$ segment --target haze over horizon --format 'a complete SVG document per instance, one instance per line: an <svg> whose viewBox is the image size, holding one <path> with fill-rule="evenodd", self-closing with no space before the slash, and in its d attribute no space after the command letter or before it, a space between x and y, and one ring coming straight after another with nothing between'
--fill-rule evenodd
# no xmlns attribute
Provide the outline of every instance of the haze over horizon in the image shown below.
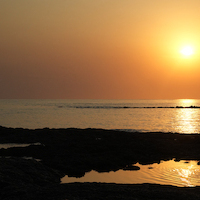
<svg viewBox="0 0 200 200"><path fill-rule="evenodd" d="M166 1L154 0L101 0L97 1L87 0L47 0L9 0L0 2L0 45L0 99L97 99L196 99L200 99L199 89L200 85L200 28L199 24L200 14L199 10L200 6L200 0L170 0Z"/></svg>

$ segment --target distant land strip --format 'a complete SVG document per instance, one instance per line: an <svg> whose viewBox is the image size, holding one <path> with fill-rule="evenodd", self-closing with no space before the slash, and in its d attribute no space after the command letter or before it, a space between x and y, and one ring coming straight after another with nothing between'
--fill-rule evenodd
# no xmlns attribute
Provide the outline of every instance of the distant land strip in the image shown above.
<svg viewBox="0 0 200 200"><path fill-rule="evenodd" d="M145 109L163 109L161 108L169 109L167 108L172 109L200 109L200 106L178 106L172 107L174 106L170 107L172 106L168 107L169 106L164 107L166 106L156 107L152 106L151 108L151 106L145 107L140 107L124 106L75 106L75 108L80 109L88 108L89 109L142 109L140 108Z"/></svg>

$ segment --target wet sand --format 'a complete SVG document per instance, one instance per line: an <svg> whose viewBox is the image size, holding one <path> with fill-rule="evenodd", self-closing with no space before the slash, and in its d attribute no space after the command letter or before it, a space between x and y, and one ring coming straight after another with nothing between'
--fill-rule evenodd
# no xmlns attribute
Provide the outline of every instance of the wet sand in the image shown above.
<svg viewBox="0 0 200 200"><path fill-rule="evenodd" d="M65 175L77 177L82 177L87 172L94 170L102 172L114 171L125 168L129 165L139 162L141 164L159 163L162 160L170 160L174 158L177 160L196 160L200 161L200 135L192 134L154 133L131 133L97 129L50 129L46 128L33 130L17 128L18 129L0 127L0 143L31 143L32 145L24 147L14 147L6 149L0 149L0 177L0 199L22 199L59 199L57 200L66 199L177 199L181 198L188 199L195 199L200 197L200 187L188 188L180 188L172 186L166 186L151 184L130 185L97 183L80 183L60 184L60 179ZM41 145L34 145L35 143L41 143ZM23 157L30 158L32 159L26 159Z"/></svg>

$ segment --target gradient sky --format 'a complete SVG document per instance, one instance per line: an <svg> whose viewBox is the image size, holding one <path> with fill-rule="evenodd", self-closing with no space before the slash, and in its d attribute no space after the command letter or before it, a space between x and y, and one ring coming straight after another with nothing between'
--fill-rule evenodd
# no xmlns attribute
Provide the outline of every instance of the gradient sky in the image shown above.
<svg viewBox="0 0 200 200"><path fill-rule="evenodd" d="M0 0L0 98L22 98L26 99L35 98L41 99L45 98L54 99L64 98L69 99L155 99L200 98L200 23L200 0L96 0ZM180 54L180 50L186 45L193 46L195 54L187 58Z"/></svg>

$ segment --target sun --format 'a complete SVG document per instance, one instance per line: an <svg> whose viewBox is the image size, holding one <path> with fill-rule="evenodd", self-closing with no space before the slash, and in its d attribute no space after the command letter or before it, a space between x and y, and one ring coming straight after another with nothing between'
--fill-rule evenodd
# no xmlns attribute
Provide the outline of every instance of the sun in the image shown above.
<svg viewBox="0 0 200 200"><path fill-rule="evenodd" d="M180 51L181 54L185 57L189 57L193 55L194 54L194 50L192 46L184 46Z"/></svg>

